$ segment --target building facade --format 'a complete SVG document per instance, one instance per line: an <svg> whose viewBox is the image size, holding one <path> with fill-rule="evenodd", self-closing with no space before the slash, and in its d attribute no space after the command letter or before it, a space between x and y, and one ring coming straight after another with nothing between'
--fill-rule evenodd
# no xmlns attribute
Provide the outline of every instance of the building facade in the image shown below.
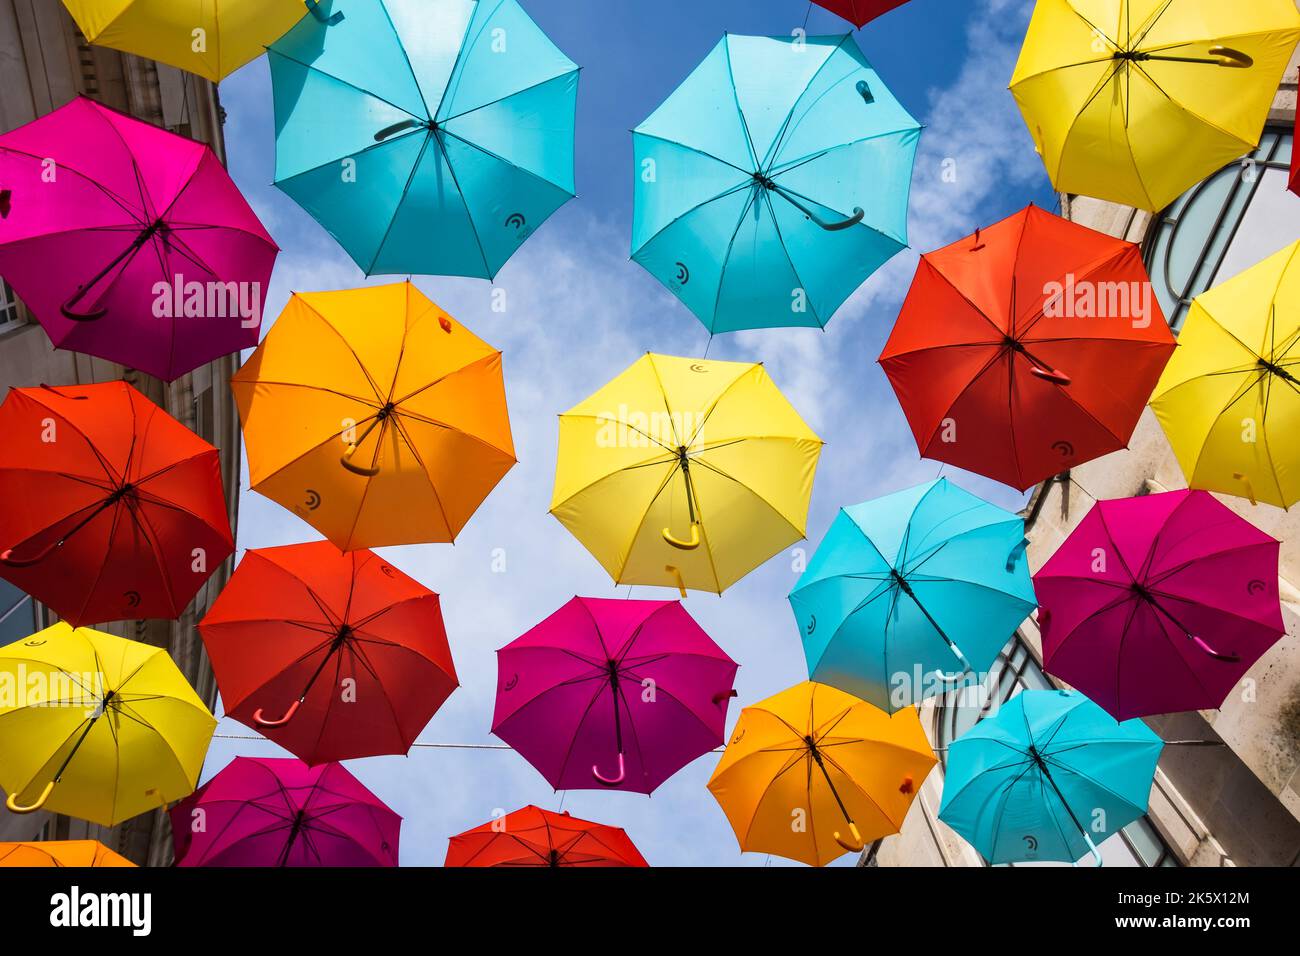
<svg viewBox="0 0 1300 956"><path fill-rule="evenodd" d="M224 160L220 107L214 85L168 66L88 44L62 5L48 0L0 0L0 130L11 130L84 95L170 131L205 142ZM239 355L226 356L168 385L140 372L84 355L54 349L41 327L29 317L8 286L0 282L0 399L13 387L125 380L220 450L223 479L232 527L237 519L240 472L239 419L226 382L239 365ZM47 813L20 818L0 810L0 840L96 838L139 864L164 865L171 860L170 831L163 808L110 829ZM215 572L179 621L131 621L104 625L100 629L166 648L208 707L215 708L217 688L195 624L229 578L233 558ZM54 623L53 614L0 580L0 645Z"/></svg>

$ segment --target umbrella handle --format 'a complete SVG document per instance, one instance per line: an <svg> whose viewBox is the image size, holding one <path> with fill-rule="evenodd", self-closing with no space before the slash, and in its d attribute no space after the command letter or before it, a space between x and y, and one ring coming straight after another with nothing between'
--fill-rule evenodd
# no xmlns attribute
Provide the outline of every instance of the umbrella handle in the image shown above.
<svg viewBox="0 0 1300 956"><path fill-rule="evenodd" d="M8 189L0 190L0 219L8 218L11 208L12 191Z"/></svg>
<svg viewBox="0 0 1300 956"><path fill-rule="evenodd" d="M276 720L270 720L266 719L262 708L258 708L253 715L253 720L259 727L268 728L276 728L281 727L289 723L296 713L303 702L301 698L294 701L282 717Z"/></svg>
<svg viewBox="0 0 1300 956"><path fill-rule="evenodd" d="M626 779L624 754L620 751L618 755L618 766L617 775L611 778L603 775L597 765L592 765L592 774L595 779L603 785L611 787L620 785Z"/></svg>
<svg viewBox="0 0 1300 956"><path fill-rule="evenodd" d="M686 596L686 579L682 577L682 573L675 565L669 564L665 564L663 569L677 579L677 589L684 600Z"/></svg>
<svg viewBox="0 0 1300 956"><path fill-rule="evenodd" d="M1041 368L1037 366L1033 366L1030 370L1032 374L1051 383L1063 386L1069 386L1072 382L1071 377L1064 373L1055 369Z"/></svg>
<svg viewBox="0 0 1300 956"><path fill-rule="evenodd" d="M381 469L378 467L366 467L354 464L350 460L355 453L358 447L355 443L350 445L340 460L341 465L348 471L354 474L364 477L374 477L378 475Z"/></svg>
<svg viewBox="0 0 1300 956"><path fill-rule="evenodd" d="M390 125L374 134L374 140L377 142L382 142L389 137L410 128L416 128L424 124L413 118Z"/></svg>
<svg viewBox="0 0 1300 956"><path fill-rule="evenodd" d="M1026 537L1010 551L1006 564L1006 568L1007 572L1014 572L1015 568L1024 557L1030 540Z"/></svg>
<svg viewBox="0 0 1300 956"><path fill-rule="evenodd" d="M1258 505L1252 483L1246 473L1234 472L1233 477L1244 484L1248 497L1253 507Z"/></svg>
<svg viewBox="0 0 1300 956"><path fill-rule="evenodd" d="M1241 659L1238 655L1232 654L1226 654L1218 651L1201 638L1197 636L1188 634L1188 636L1199 649L1210 657L1220 661L1231 663L1238 663Z"/></svg>
<svg viewBox="0 0 1300 956"><path fill-rule="evenodd" d="M701 543L700 528L698 522L692 522L691 527L691 535L688 541L674 537L670 528L664 528L662 534L664 540L671 546L680 550L688 551L697 549Z"/></svg>
<svg viewBox="0 0 1300 956"><path fill-rule="evenodd" d="M1101 867L1105 864L1098 848L1086 831L1081 831L1083 836L1094 859L1094 867ZM1071 865L1078 867L1078 860Z"/></svg>
<svg viewBox="0 0 1300 956"><path fill-rule="evenodd" d="M75 309L74 304L84 295L84 289L60 305L60 313L69 320L80 322L89 322L99 320L107 314L107 309L101 306L81 313Z"/></svg>
<svg viewBox="0 0 1300 956"><path fill-rule="evenodd" d="M1210 56L1222 67L1245 69L1253 66L1254 62L1253 58L1241 51L1226 46L1215 46L1208 51Z"/></svg>
<svg viewBox="0 0 1300 956"><path fill-rule="evenodd" d="M731 689L732 690L716 693L712 699L713 703L717 705L723 705L730 699L738 697L738 691Z"/></svg>
<svg viewBox="0 0 1300 956"><path fill-rule="evenodd" d="M53 551L61 545L62 541L56 541L47 546L35 555L29 558L17 558L13 556L14 547L0 553L0 564L13 568L26 568L34 566L45 560Z"/></svg>
<svg viewBox="0 0 1300 956"><path fill-rule="evenodd" d="M18 792L11 793L7 799L5 805L8 810L15 814L29 814L40 810L49 798L55 785L55 781L50 780L34 803L29 805L21 805L17 804Z"/></svg>
<svg viewBox="0 0 1300 956"><path fill-rule="evenodd" d="M344 15L341 11L327 17L324 12L320 7L318 0L305 0L305 5L309 12L315 17L317 21L328 26L332 26L336 25L344 19Z"/></svg>
<svg viewBox="0 0 1300 956"><path fill-rule="evenodd" d="M851 840L844 839L839 831L833 832L833 838L841 847L850 852L861 852L865 846L865 842L861 837L860 833L854 822L849 821L848 826L851 836Z"/></svg>

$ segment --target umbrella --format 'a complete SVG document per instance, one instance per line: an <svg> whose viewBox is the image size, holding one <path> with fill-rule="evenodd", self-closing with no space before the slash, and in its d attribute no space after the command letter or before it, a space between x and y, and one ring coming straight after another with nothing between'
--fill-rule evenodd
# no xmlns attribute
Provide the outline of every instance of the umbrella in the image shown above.
<svg viewBox="0 0 1300 956"><path fill-rule="evenodd" d="M1138 248L1031 206L986 229L923 257L880 362L900 400L922 455L972 471L1022 490L1084 462L1124 448L1175 345L1157 303Z"/></svg>
<svg viewBox="0 0 1300 956"><path fill-rule="evenodd" d="M648 354L585 401L561 415L558 461L551 513L575 535L619 584L677 586L685 598L687 587L720 593L780 550L803 537L814 475L822 443L783 397L760 364L712 361Z"/></svg>
<svg viewBox="0 0 1300 956"><path fill-rule="evenodd" d="M1265 502L1285 508L1300 500L1300 449L1295 442L1300 426L1300 268L1300 241L1195 298L1179 338L1179 347L1156 388L1150 403L1166 434L1189 486Z"/></svg>
<svg viewBox="0 0 1300 956"><path fill-rule="evenodd" d="M805 682L744 709L708 786L724 811L744 852L766 852L820 867L847 852L861 852L865 844L898 832L919 787L936 761L915 710L906 708L891 716L865 702L827 685Z"/></svg>
<svg viewBox="0 0 1300 956"><path fill-rule="evenodd" d="M74 868L111 867L116 868L135 867L133 863L106 847L97 840L70 840L60 841L0 843L0 867L15 868Z"/></svg>
<svg viewBox="0 0 1300 956"><path fill-rule="evenodd" d="M1146 813L1153 776L1164 743L1139 719L1120 723L1077 691L1024 691L1002 705L995 716L981 721L949 746L940 816L992 864L1037 861L1075 862L1091 850L1098 865L1103 861L1096 845Z"/></svg>
<svg viewBox="0 0 1300 956"><path fill-rule="evenodd" d="M902 5L907 0L814 0L817 4L837 14L860 28L872 20Z"/></svg>
<svg viewBox="0 0 1300 956"><path fill-rule="evenodd" d="M553 212L574 196L574 135L578 68L562 54L514 0L320 0L325 18L306 18L269 49L276 123L276 185L315 218L368 275L409 273L493 277L523 243Z"/></svg>
<svg viewBox="0 0 1300 956"><path fill-rule="evenodd" d="M850 37L754 37L727 35L674 93L633 134L637 170L632 257L679 298L712 333L744 329L799 326L822 327L866 278L907 245L907 205L920 127L893 96Z"/></svg>
<svg viewBox="0 0 1300 956"><path fill-rule="evenodd" d="M446 867L648 867L647 863L622 829L575 818L567 812L555 813L530 805L449 839Z"/></svg>
<svg viewBox="0 0 1300 956"><path fill-rule="evenodd" d="M0 649L0 680L15 691L0 701L0 786L10 793L5 806L15 814L47 809L108 827L176 800L194 791L216 722L164 649L61 623Z"/></svg>
<svg viewBox="0 0 1300 956"><path fill-rule="evenodd" d="M170 381L221 356L257 345L262 307L278 249L210 148L79 97L61 108L0 136L0 186L6 197L0 220L0 273L38 319L56 347L96 356Z"/></svg>
<svg viewBox="0 0 1300 956"><path fill-rule="evenodd" d="M1024 520L941 479L929 483L841 510L789 597L803 640L811 678L845 690L891 712L943 691L957 678L985 673L1037 603L1025 557Z"/></svg>
<svg viewBox="0 0 1300 956"><path fill-rule="evenodd" d="M41 601L74 626L126 619L179 618L206 580L231 554L234 546L217 451L123 381L89 385L11 389L0 407L0 429L7 437L0 451L0 576Z"/></svg>
<svg viewBox="0 0 1300 956"><path fill-rule="evenodd" d="M608 788L648 794L688 763L724 743L727 710L737 666L694 621L678 601L577 598L498 652L498 681L493 732L531 762L556 790Z"/></svg>
<svg viewBox="0 0 1300 956"><path fill-rule="evenodd" d="M275 0L214 0L188 4L170 0L63 0L87 41L165 63L217 82L263 53L264 46L276 40L311 9L317 17L324 15L313 0Z"/></svg>
<svg viewBox="0 0 1300 956"><path fill-rule="evenodd" d="M1250 668L1285 633L1278 590L1279 542L1250 524L1204 491L1181 491L1097 503L1034 578L1042 606L1039 617L1046 670L1085 693L1117 719L1217 708Z"/></svg>
<svg viewBox="0 0 1300 956"><path fill-rule="evenodd" d="M1038 0L1010 86L1057 192L1085 195L1157 212L1197 182L1255 148L1300 33L1300 16L1293 0L1259 0L1249 3L1226 3L1221 0L1172 0L1138 3L1110 0Z"/></svg>
<svg viewBox="0 0 1300 956"><path fill-rule="evenodd" d="M199 626L218 682L226 714L255 729L310 764L385 754L403 754L458 684L437 595L367 550L344 554L327 541L247 551L229 583Z"/></svg>
<svg viewBox="0 0 1300 956"><path fill-rule="evenodd" d="M515 461L499 353L446 314L409 282L344 291L295 294L261 345L231 381L242 420L252 488L290 509L343 550L452 540Z"/></svg>
<svg viewBox="0 0 1300 956"><path fill-rule="evenodd" d="M293 758L235 758L205 785L170 811L178 867L397 867L401 818L337 762L311 768Z"/></svg>

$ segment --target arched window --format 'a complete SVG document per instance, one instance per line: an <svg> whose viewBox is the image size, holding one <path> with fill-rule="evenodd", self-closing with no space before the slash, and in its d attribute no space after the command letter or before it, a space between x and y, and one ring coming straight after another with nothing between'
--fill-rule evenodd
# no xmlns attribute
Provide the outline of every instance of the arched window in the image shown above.
<svg viewBox="0 0 1300 956"><path fill-rule="evenodd" d="M17 640L30 636L36 629L34 605L30 597L4 580L0 580L0 646L5 646Z"/></svg>

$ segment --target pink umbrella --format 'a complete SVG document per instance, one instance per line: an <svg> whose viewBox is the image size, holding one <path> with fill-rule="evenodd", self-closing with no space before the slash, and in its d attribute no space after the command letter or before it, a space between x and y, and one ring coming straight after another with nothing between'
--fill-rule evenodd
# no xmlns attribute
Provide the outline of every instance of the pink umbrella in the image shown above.
<svg viewBox="0 0 1300 956"><path fill-rule="evenodd" d="M278 249L210 148L114 111L83 97L0 137L0 273L39 319L55 346L101 357L170 381L222 355L257 345L264 298Z"/></svg>
<svg viewBox="0 0 1300 956"><path fill-rule="evenodd" d="M337 762L311 767L294 758L260 759L237 757L200 789L170 810L177 866L240 867L397 867L400 818Z"/></svg>
<svg viewBox="0 0 1300 956"><path fill-rule="evenodd" d="M1284 634L1279 595L1279 542L1250 524L1204 491L1182 491L1097 503L1035 577L1046 670L1082 691L1118 720L1157 714L1217 708L1254 663Z"/></svg>
<svg viewBox="0 0 1300 956"><path fill-rule="evenodd" d="M727 711L737 667L676 601L641 601L576 597L554 614L498 652L499 681L493 732L524 756L558 790L608 788L648 794L689 762L723 743Z"/></svg>

